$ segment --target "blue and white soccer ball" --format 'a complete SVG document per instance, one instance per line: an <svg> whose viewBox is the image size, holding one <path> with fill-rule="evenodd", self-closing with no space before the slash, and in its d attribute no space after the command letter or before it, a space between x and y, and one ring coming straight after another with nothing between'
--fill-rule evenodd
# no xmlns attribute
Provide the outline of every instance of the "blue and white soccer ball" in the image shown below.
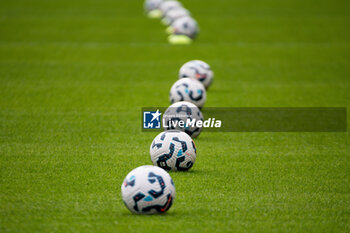
<svg viewBox="0 0 350 233"><path fill-rule="evenodd" d="M190 16L190 12L186 9L181 7L177 8L175 8L168 11L164 16L162 20L162 22L166 25L171 25L175 20L185 16Z"/></svg>
<svg viewBox="0 0 350 233"><path fill-rule="evenodd" d="M156 136L152 143L150 147L150 154L153 164L158 166L166 170L181 171L186 171L190 169L193 165L195 161L196 157L196 148L194 143L190 136L183 132L175 130L171 130L163 132Z"/></svg>
<svg viewBox="0 0 350 233"><path fill-rule="evenodd" d="M205 104L206 98L206 92L205 88L201 82L195 79L189 78L184 78L180 79L174 83L170 90L169 99L171 103L174 103L182 101L186 101L190 102L194 104L198 107L201 108Z"/></svg>
<svg viewBox="0 0 350 233"><path fill-rule="evenodd" d="M198 137L201 132L202 128L195 125L196 124L190 125L192 124L181 126L179 123L180 121L185 122L194 120L195 122L204 120L201 112L197 106L189 102L181 101L182 102L177 102L173 104L167 108L163 115L163 126L164 130L178 130L182 131L186 133L193 138Z"/></svg>
<svg viewBox="0 0 350 233"><path fill-rule="evenodd" d="M177 19L171 24L171 27L173 31L173 34L178 35L184 35L192 39L194 39L197 35L199 32L199 28L197 23L192 17L188 16L184 16Z"/></svg>
<svg viewBox="0 0 350 233"><path fill-rule="evenodd" d="M182 4L179 2L175 0L170 0L166 1L162 1L164 2L160 4L159 9L162 12L163 16L167 14L167 12L173 9L182 7Z"/></svg>
<svg viewBox="0 0 350 233"><path fill-rule="evenodd" d="M199 60L193 60L186 63L180 68L179 73L179 78L192 78L196 79L202 83L205 87L207 89L211 84L213 80L214 76L214 74L210 67L206 62Z"/></svg>
<svg viewBox="0 0 350 233"><path fill-rule="evenodd" d="M131 212L139 214L146 214L163 213L167 211L171 206L174 200L175 196L175 187L173 182L169 174L163 169L159 167L155 166L145 165L136 168L129 173L124 180L123 184L121 186L122 198L126 206Z"/></svg>

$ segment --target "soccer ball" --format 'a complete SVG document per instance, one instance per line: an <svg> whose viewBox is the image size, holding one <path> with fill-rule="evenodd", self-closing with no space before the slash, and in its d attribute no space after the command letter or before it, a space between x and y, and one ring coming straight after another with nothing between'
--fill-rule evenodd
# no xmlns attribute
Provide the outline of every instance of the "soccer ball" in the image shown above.
<svg viewBox="0 0 350 233"><path fill-rule="evenodd" d="M213 72L208 64L203 61L199 60L193 60L186 63L180 68L179 73L179 78L194 78L201 82L205 87L207 89L211 84L213 80L214 75Z"/></svg>
<svg viewBox="0 0 350 233"><path fill-rule="evenodd" d="M129 210L134 213L141 214L145 214L164 213L170 208L175 197L175 187L173 182L169 174L163 169L156 166L145 165L136 168L129 173L126 177L121 187L122 198L124 203Z"/></svg>
<svg viewBox="0 0 350 233"><path fill-rule="evenodd" d="M174 34L177 35L185 35L193 39L196 37L199 31L198 25L197 23L192 17L188 16L184 16L175 20L171 25Z"/></svg>
<svg viewBox="0 0 350 233"><path fill-rule="evenodd" d="M144 3L144 8L146 12L148 12L159 9L160 4L163 3L163 0L146 0Z"/></svg>
<svg viewBox="0 0 350 233"><path fill-rule="evenodd" d="M186 171L190 169L193 165L195 161L196 157L196 148L194 143L190 136L183 132L176 130L171 130L163 132L156 136L152 143L150 147L150 154L153 164L158 166L166 170L181 171Z"/></svg>
<svg viewBox="0 0 350 233"><path fill-rule="evenodd" d="M169 25L170 25L177 19L185 16L189 16L190 14L190 13L187 9L183 8L175 8L170 10L169 10L164 16L163 20L162 20L164 24Z"/></svg>
<svg viewBox="0 0 350 233"><path fill-rule="evenodd" d="M202 83L195 79L189 78L182 78L184 79L180 79L174 83L170 90L170 92L169 99L171 103L173 103L181 101L186 101L190 102L194 104L198 107L201 108L204 104L206 100L206 92L205 88Z"/></svg>
<svg viewBox="0 0 350 233"><path fill-rule="evenodd" d="M182 5L180 2L174 0L170 0L168 1L164 1L164 2L160 4L159 8L163 15L163 16L166 15L167 12L175 8L179 8L183 6Z"/></svg>
<svg viewBox="0 0 350 233"><path fill-rule="evenodd" d="M164 113L163 116L163 126L164 130L169 130L174 129L182 131L186 133L193 138L196 138L201 132L202 128L195 125L187 125L181 126L179 125L179 121L187 122L188 120L191 121L193 120L198 121L204 121L203 116L201 112L196 105L193 104L189 102L183 101L172 104Z"/></svg>

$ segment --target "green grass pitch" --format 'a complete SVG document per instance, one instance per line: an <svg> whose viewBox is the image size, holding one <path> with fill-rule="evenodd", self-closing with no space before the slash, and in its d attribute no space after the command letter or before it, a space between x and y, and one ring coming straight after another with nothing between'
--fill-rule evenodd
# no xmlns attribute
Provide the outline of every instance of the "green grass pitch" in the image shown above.
<svg viewBox="0 0 350 233"><path fill-rule="evenodd" d="M132 215L125 207L121 199L120 186L127 173L135 167L150 163L149 146L157 133L142 133L140 127L140 108L150 106L168 106L168 92L173 82L177 80L177 71L184 62L191 59L203 59L211 65L215 73L215 80L209 91L206 106L219 107L350 107L350 1L343 0L182 0L198 21L201 29L200 37L191 46L171 46L166 42L165 27L157 20L147 19L143 13L143 1L139 0L1 0L0 5L0 232L255 232L350 232L350 133L203 133L195 141L198 148L197 160L191 171L186 173L170 173L176 185L177 196L173 206L166 215L146 216Z"/></svg>

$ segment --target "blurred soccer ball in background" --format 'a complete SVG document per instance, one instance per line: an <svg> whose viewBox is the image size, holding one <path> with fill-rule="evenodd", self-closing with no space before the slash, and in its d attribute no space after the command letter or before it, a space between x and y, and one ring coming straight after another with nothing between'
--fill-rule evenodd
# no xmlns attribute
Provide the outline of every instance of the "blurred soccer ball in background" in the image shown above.
<svg viewBox="0 0 350 233"><path fill-rule="evenodd" d="M163 3L163 0L145 0L144 4L144 8L146 12L148 12L159 9L160 4Z"/></svg>
<svg viewBox="0 0 350 233"><path fill-rule="evenodd" d="M179 2L174 0L170 0L168 1L164 1L160 4L159 9L162 13L164 17L167 13L169 11L176 8L181 8L182 6L183 5Z"/></svg>
<svg viewBox="0 0 350 233"><path fill-rule="evenodd" d="M162 22L166 25L171 25L175 20L185 16L190 16L190 12L184 8L180 7L182 8L175 8L171 10L168 11L164 16L162 20Z"/></svg>
<svg viewBox="0 0 350 233"><path fill-rule="evenodd" d="M197 35L199 32L199 28L197 23L192 17L188 16L184 16L175 20L171 25L174 34L177 35L183 35L187 36L192 39L194 39Z"/></svg>
<svg viewBox="0 0 350 233"><path fill-rule="evenodd" d="M192 78L196 79L202 83L205 87L207 89L211 84L213 80L214 76L214 74L210 67L206 62L199 60L193 60L186 63L180 68L179 73L179 78Z"/></svg>

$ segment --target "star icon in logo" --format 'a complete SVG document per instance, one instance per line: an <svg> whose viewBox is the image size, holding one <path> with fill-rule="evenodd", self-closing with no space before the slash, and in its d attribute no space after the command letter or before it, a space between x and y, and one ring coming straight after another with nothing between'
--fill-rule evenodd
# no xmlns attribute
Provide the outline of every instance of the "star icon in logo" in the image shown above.
<svg viewBox="0 0 350 233"><path fill-rule="evenodd" d="M150 122L152 122L160 116L162 114L158 111L160 110L158 108L157 111L154 113L152 113L153 118L152 118Z"/></svg>

